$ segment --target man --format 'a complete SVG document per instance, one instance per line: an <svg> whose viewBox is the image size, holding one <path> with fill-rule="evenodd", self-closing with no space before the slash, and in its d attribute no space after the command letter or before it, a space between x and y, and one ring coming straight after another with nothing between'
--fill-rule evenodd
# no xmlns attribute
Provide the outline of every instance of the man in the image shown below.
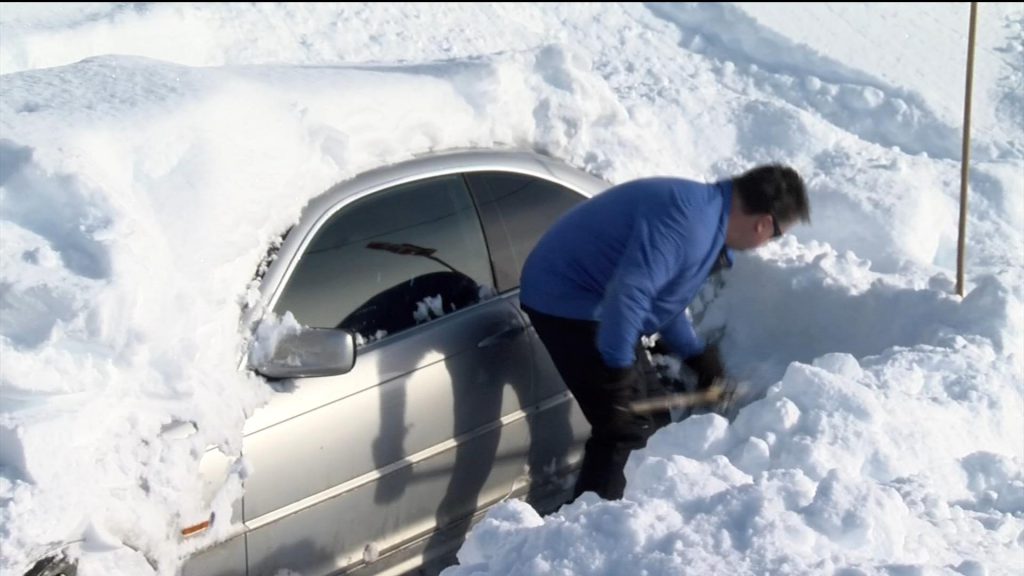
<svg viewBox="0 0 1024 576"><path fill-rule="evenodd" d="M731 179L709 184L674 178L650 178L620 184L568 211L540 240L525 263L521 279L520 301L569 390L575 397L592 428L574 494L593 491L605 499L620 499L625 485L623 470L630 451L644 446L656 427L651 419L630 413L629 402L645 397L652 373L640 348L640 336L659 332L663 343L697 373L700 388L725 375L716 347L707 345L697 336L685 311L721 256L731 263L730 250L753 249L784 233L799 220L809 221L809 205L803 181L791 167L766 164Z"/></svg>

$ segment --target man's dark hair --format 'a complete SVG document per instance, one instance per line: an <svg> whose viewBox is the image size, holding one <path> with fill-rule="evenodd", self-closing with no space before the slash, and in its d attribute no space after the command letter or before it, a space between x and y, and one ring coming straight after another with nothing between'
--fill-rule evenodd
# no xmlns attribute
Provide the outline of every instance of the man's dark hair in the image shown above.
<svg viewBox="0 0 1024 576"><path fill-rule="evenodd" d="M779 219L779 225L791 223L798 219L804 222L810 222L810 210L804 182L797 172L790 167L778 164L770 164L756 167L733 179L734 191L739 195L748 214L770 214Z"/></svg>

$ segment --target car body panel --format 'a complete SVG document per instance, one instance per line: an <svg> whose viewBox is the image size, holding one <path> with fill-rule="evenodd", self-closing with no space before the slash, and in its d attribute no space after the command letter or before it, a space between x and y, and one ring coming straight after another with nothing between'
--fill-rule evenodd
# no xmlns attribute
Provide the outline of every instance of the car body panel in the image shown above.
<svg viewBox="0 0 1024 576"><path fill-rule="evenodd" d="M243 533L190 556L182 569L182 576L235 576L244 575L247 563L246 544L246 534Z"/></svg>
<svg viewBox="0 0 1024 576"><path fill-rule="evenodd" d="M510 325L523 325L517 311L503 299L498 298L396 336L395 341L360 354L352 373L336 377L296 380L295 388L274 394L300 397L311 390L323 404L299 413L309 405L296 401L294 415L246 436L246 453L256 473L247 483L245 499L246 522L280 508L443 443L454 436L467 433L520 409L520 396L528 406L532 397L532 366L506 360L530 356L528 335L523 330L520 336L486 350L489 363L480 363L466 351L475 349L478 342ZM378 380L383 365L391 372ZM454 390L451 380L466 383Z"/></svg>

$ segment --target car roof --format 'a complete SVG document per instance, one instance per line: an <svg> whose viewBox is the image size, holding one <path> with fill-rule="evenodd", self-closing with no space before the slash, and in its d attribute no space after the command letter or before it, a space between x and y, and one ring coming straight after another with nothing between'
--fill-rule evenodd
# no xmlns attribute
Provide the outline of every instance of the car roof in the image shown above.
<svg viewBox="0 0 1024 576"><path fill-rule="evenodd" d="M402 162L377 168L361 173L353 178L338 183L311 201L303 213L303 221L312 213L322 213L331 206L350 197L415 180L452 173L498 170L528 174L559 182L587 196L592 196L607 188L610 184L565 162L537 151L490 149L465 149L427 153Z"/></svg>

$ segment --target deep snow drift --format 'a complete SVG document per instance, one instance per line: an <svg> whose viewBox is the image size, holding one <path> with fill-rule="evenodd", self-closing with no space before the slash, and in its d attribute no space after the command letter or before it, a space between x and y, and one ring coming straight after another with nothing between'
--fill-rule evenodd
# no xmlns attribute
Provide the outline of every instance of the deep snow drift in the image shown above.
<svg viewBox="0 0 1024 576"><path fill-rule="evenodd" d="M1024 62L1024 10L1016 4L982 4L976 71L966 298L953 295L967 5L811 5L799 9L771 4L587 5L154 4L2 5L0 15L0 572L18 574L55 546L78 541L82 574L172 574L194 543L180 544L177 523L201 505L203 490L214 491L221 511L240 495L247 464L240 453L242 422L269 394L261 379L238 371L240 311L261 256L310 198L364 170L437 149L502 146L544 150L612 182L655 174L717 179L769 160L793 164L810 187L813 223L757 253L740 257L700 328L725 330L723 349L729 369L762 395L731 423L717 416L697 416L663 430L630 461L626 499L613 503L586 498L542 520L519 501L503 504L476 527L449 574L1017 574L1024 569ZM223 485L202 487L195 470L209 443L237 460ZM195 435L177 434L186 422L196 422Z"/></svg>

